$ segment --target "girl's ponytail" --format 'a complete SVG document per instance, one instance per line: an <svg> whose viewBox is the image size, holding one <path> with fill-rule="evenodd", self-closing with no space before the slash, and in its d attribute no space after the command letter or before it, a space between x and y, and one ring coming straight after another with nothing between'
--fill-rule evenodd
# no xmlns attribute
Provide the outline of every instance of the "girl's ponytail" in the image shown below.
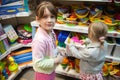
<svg viewBox="0 0 120 80"><path fill-rule="evenodd" d="M102 36L98 38L100 39L99 40L101 44L100 46L102 49L105 39L105 38L106 37Z"/></svg>

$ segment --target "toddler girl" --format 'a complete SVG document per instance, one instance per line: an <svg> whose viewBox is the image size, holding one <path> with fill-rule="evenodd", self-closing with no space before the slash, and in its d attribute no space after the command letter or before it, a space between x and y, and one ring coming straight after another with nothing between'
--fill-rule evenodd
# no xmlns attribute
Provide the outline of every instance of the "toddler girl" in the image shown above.
<svg viewBox="0 0 120 80"><path fill-rule="evenodd" d="M103 80L101 72L103 65L105 61L105 56L107 52L107 42L105 40L107 32L107 25L103 24L105 23L99 22L93 22L95 23L91 23L88 29L88 34L87 45L86 47L80 46L79 47L74 45L75 44L71 43L68 45L67 46L67 50L68 50L71 52L66 51L68 52L68 55L73 56L79 59L80 59L80 79L85 80Z"/></svg>

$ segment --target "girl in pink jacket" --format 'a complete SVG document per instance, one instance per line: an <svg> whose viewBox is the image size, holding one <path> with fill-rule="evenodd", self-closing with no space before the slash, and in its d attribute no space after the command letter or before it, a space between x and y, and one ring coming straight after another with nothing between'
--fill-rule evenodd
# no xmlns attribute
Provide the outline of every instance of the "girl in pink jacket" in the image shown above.
<svg viewBox="0 0 120 80"><path fill-rule="evenodd" d="M55 24L57 16L57 12L56 9L51 2L45 1L42 2L37 6L36 11L36 19L39 24L39 26L33 40L32 45L32 52L33 64L33 68L35 71L35 80L55 80L55 68L56 64L60 63L62 61L63 57L64 56L58 55L57 54L58 52L56 48L56 43L55 45L56 38L55 34L53 30L53 28Z"/></svg>

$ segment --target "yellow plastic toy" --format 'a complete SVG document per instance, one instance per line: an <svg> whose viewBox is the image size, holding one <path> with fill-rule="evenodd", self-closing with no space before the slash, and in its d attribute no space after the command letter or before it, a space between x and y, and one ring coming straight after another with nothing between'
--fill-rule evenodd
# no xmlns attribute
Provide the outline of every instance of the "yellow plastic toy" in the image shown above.
<svg viewBox="0 0 120 80"><path fill-rule="evenodd" d="M8 67L8 68L11 72L15 72L15 74L18 70L18 64L16 63L15 62L13 57L9 55L7 56L9 57L7 57L10 63Z"/></svg>

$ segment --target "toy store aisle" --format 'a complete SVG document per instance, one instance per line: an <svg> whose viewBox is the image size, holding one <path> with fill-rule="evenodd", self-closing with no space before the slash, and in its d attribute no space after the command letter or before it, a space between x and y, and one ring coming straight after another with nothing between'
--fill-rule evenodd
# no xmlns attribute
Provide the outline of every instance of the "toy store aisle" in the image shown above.
<svg viewBox="0 0 120 80"><path fill-rule="evenodd" d="M34 72L32 68L33 67L28 67L30 68L26 68L13 80L34 80ZM55 80L79 80L74 78L73 78L61 75L57 74L56 73L56 77Z"/></svg>
<svg viewBox="0 0 120 80"><path fill-rule="evenodd" d="M28 67L30 68L26 68L13 80L34 80L34 72L32 68L33 67ZM65 76L58 74L56 74L56 76L55 80L80 80L75 78ZM120 80L120 78L118 79L117 79L113 77L104 77L104 80Z"/></svg>

